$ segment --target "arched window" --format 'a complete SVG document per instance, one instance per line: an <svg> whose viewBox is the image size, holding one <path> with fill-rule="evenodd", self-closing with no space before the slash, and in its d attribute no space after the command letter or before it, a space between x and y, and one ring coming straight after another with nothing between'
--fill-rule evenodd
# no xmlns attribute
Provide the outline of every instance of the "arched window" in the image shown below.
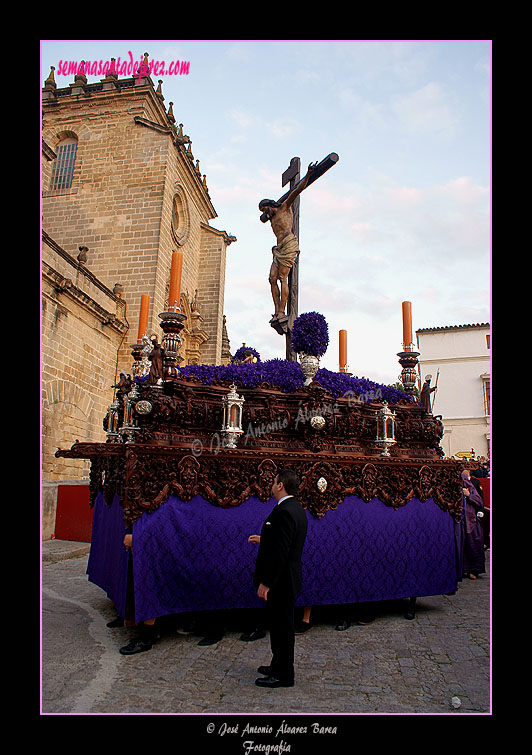
<svg viewBox="0 0 532 755"><path fill-rule="evenodd" d="M57 158L54 163L50 186L50 190L67 189L71 187L77 150L77 139L70 137L61 140L56 148Z"/></svg>

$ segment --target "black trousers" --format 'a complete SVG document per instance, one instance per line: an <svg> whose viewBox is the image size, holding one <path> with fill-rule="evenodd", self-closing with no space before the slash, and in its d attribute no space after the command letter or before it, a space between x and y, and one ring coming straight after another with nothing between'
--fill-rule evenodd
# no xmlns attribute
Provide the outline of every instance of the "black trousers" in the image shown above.
<svg viewBox="0 0 532 755"><path fill-rule="evenodd" d="M294 609L295 599L291 586L271 588L268 593L266 604L269 616L270 634L270 642L272 654L272 659L270 665L272 675L284 682L294 683L294 660L295 638Z"/></svg>

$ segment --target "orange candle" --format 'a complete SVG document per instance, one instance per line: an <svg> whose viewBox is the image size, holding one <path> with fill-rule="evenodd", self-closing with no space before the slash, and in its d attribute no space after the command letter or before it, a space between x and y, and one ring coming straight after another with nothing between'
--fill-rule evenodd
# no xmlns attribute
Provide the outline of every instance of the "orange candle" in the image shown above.
<svg viewBox="0 0 532 755"><path fill-rule="evenodd" d="M183 257L183 253L179 251L173 251L172 258L170 280L170 285L168 305L168 310L176 312L179 308Z"/></svg>
<svg viewBox="0 0 532 755"><path fill-rule="evenodd" d="M403 301L402 304L403 332L403 347L405 351L411 351L412 335L412 326L411 301Z"/></svg>
<svg viewBox="0 0 532 755"><path fill-rule="evenodd" d="M345 372L347 363L347 330L339 330L339 362L340 372Z"/></svg>
<svg viewBox="0 0 532 755"><path fill-rule="evenodd" d="M141 302L139 320L139 325L137 343L141 343L147 328L150 298L148 294L143 294L141 297Z"/></svg>

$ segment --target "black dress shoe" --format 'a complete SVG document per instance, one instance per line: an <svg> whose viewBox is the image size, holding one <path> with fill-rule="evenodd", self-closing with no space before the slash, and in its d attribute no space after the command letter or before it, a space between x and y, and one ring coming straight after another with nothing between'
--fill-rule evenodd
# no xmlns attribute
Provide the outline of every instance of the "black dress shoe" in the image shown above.
<svg viewBox="0 0 532 755"><path fill-rule="evenodd" d="M126 645L119 649L119 652L124 655L131 655L149 650L151 649L154 643L161 639L161 635L158 629L153 625L142 625L139 636L135 637Z"/></svg>
<svg viewBox="0 0 532 755"><path fill-rule="evenodd" d="M269 677L260 678L255 680L255 683L257 686L269 688L290 687L294 687L294 682L288 682L280 680L273 676L267 676Z"/></svg>
<svg viewBox="0 0 532 755"><path fill-rule="evenodd" d="M335 627L335 631L344 631L348 629L351 623L345 620L341 620Z"/></svg>
<svg viewBox="0 0 532 755"><path fill-rule="evenodd" d="M360 626L364 626L369 624L373 622L376 618L374 616L366 615L368 616L364 615L362 616L356 620L356 624Z"/></svg>
<svg viewBox="0 0 532 755"><path fill-rule="evenodd" d="M125 647L120 648L119 652L124 655L131 655L149 650L153 647L153 643L151 639L137 638L129 642Z"/></svg>
<svg viewBox="0 0 532 755"><path fill-rule="evenodd" d="M271 667L262 665L257 668L258 673L259 673L265 676L271 676L272 674Z"/></svg>
<svg viewBox="0 0 532 755"><path fill-rule="evenodd" d="M263 630L256 629L250 632L243 633L240 638L241 641L246 641L246 642L258 640L263 638L267 635Z"/></svg>
<svg viewBox="0 0 532 755"><path fill-rule="evenodd" d="M223 638L223 634L210 635L206 636L198 642L198 646L210 646L215 644L219 642Z"/></svg>

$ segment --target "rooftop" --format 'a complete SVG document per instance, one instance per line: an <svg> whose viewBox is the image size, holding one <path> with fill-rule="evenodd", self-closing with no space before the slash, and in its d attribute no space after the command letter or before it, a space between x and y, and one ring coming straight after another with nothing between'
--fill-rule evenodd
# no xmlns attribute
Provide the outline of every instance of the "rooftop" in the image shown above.
<svg viewBox="0 0 532 755"><path fill-rule="evenodd" d="M471 324L455 325L426 328L417 329L416 334L420 333L450 331L474 329L487 328L491 327L489 323L477 323L475 324Z"/></svg>

